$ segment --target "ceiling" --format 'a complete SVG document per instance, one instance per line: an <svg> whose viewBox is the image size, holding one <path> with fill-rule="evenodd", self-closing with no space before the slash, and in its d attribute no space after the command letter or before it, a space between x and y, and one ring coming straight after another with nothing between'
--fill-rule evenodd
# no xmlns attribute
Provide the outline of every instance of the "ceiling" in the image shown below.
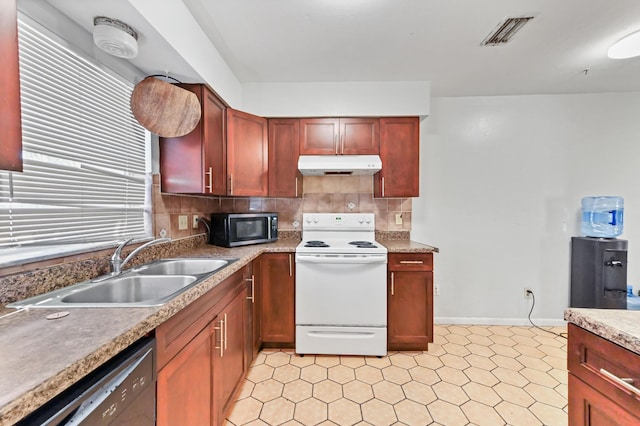
<svg viewBox="0 0 640 426"><path fill-rule="evenodd" d="M640 91L640 57L621 60L608 59L605 54L609 45L626 34L640 29L640 1L634 0L474 0L182 0L241 82L410 81L431 81L432 96L463 96ZM96 1L49 0L53 4L89 31L93 16L109 13L137 28L150 44L156 42L163 50L169 47L132 8L126 0ZM506 18L534 16L506 46L482 47L481 41ZM171 55L158 55L156 48L154 57L137 64L152 73L171 68L171 64L155 64Z"/></svg>

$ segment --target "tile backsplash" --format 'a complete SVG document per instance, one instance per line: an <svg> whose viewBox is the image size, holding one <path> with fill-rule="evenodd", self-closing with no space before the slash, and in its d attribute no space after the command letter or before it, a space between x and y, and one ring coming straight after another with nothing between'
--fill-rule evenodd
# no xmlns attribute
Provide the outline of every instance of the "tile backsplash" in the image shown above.
<svg viewBox="0 0 640 426"><path fill-rule="evenodd" d="M304 176L303 181L303 198L220 197L194 196L162 193L160 189L160 175L153 175L153 206L154 233L157 237L162 229L166 230L167 236L175 239L204 233L204 226L195 229L191 228L193 214L207 218L211 212L277 212L279 217L279 230L299 230L302 220L302 213L325 212L366 212L375 214L377 231L411 231L412 198L373 198L373 176L334 176L324 177ZM188 215L189 230L178 230L178 220L179 215ZM396 224L396 217L399 213L403 224Z"/></svg>

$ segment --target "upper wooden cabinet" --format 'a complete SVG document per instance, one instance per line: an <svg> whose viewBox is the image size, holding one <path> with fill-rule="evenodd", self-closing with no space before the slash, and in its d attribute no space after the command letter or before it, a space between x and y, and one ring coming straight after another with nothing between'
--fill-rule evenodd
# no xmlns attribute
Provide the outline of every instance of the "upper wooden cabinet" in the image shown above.
<svg viewBox="0 0 640 426"><path fill-rule="evenodd" d="M301 197L302 193L302 176L298 169L300 125L300 119L269 119L269 139L268 144L269 168L269 188L268 193L270 197L285 197L294 198Z"/></svg>
<svg viewBox="0 0 640 426"><path fill-rule="evenodd" d="M204 85L200 84L184 84L179 86L191 91L197 95L201 105L201 120L194 130L185 136L174 138L159 138L160 157L161 186L163 192L217 195L226 195L227 191L226 133L225 106L219 98Z"/></svg>
<svg viewBox="0 0 640 426"><path fill-rule="evenodd" d="M22 139L19 66L18 48L16 0L0 0L0 56L3 60L3 65L0 71L0 118L0 127L4 133L0 143L0 170L22 171L23 167L22 160Z"/></svg>
<svg viewBox="0 0 640 426"><path fill-rule="evenodd" d="M382 162L382 170L374 176L374 197L419 197L419 117L397 117L395 118L380 118L380 155Z"/></svg>
<svg viewBox="0 0 640 426"><path fill-rule="evenodd" d="M379 154L380 127L378 118L304 118L299 120L301 128L300 149L300 155L342 155L365 154Z"/></svg>
<svg viewBox="0 0 640 426"><path fill-rule="evenodd" d="M267 119L240 111L227 108L227 172L228 176L227 195L238 196L268 196L268 128Z"/></svg>

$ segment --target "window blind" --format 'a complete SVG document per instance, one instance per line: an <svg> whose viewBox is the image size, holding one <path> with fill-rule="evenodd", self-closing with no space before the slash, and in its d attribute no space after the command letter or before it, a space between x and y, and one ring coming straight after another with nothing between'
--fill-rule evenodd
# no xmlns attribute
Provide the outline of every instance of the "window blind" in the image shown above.
<svg viewBox="0 0 640 426"><path fill-rule="evenodd" d="M129 99L134 86L72 50L25 17L19 17L19 39L24 173L0 172L0 249L21 247L113 241L124 238L148 238L148 198L145 155L146 133L130 112Z"/></svg>

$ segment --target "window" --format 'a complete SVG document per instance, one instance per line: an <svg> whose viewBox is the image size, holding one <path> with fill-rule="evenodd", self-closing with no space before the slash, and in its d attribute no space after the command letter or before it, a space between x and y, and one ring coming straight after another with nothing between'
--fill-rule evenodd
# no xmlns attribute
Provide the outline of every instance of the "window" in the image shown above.
<svg viewBox="0 0 640 426"><path fill-rule="evenodd" d="M0 266L87 250L125 238L145 238L150 236L149 197L146 169L148 133L137 123L130 110L129 102L133 84L75 52L58 39L24 16L19 17L19 32L24 172L0 172Z"/></svg>

